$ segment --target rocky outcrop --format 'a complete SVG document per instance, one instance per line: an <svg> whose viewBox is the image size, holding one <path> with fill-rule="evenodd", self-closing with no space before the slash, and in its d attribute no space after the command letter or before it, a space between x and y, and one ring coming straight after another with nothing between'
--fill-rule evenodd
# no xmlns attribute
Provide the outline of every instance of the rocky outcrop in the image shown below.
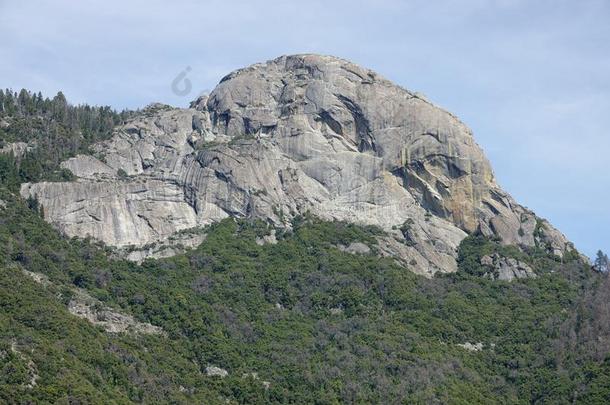
<svg viewBox="0 0 610 405"><path fill-rule="evenodd" d="M367 244L360 242L353 242L348 245L349 246L339 245L337 246L339 250L349 253L354 254L367 254L371 253L371 249L370 248Z"/></svg>
<svg viewBox="0 0 610 405"><path fill-rule="evenodd" d="M195 248L201 244L206 238L205 234L200 232L196 233L178 233L173 235L166 239L161 243L154 243L142 246L132 246L119 252L120 257L134 262L139 263L149 258L156 259L171 257L190 249Z"/></svg>
<svg viewBox="0 0 610 405"><path fill-rule="evenodd" d="M101 301L93 297L83 289L75 288L70 289L71 298L68 304L68 310L71 314L84 319L95 325L99 325L106 331L110 333L126 333L126 332L138 334L160 334L165 335L163 329L148 323L139 322L130 315L124 314L104 305ZM54 286L47 276L43 274L21 269L23 273L44 287Z"/></svg>
<svg viewBox="0 0 610 405"><path fill-rule="evenodd" d="M101 326L106 332L113 333L153 334L165 334L162 328L148 323L138 322L131 316L116 311L108 307L104 306L102 302L92 297L82 289L75 289L71 300L68 305L68 310L71 314L84 319L95 325Z"/></svg>
<svg viewBox="0 0 610 405"><path fill-rule="evenodd" d="M471 131L457 118L414 93L398 87L375 73L338 58L314 55L285 56L226 75L209 96L199 98L186 110L156 104L116 130L112 139L95 146L95 156L77 156L63 164L79 178L76 182L25 184L20 193L37 197L44 208L45 218L70 236L91 236L110 245L122 247L167 241L174 233L230 217L257 217L280 227L290 226L291 217L307 211L324 219L378 225L391 235L380 241L379 253L393 255L421 274L456 270L456 247L467 234L475 231L500 238L505 244L546 245L561 255L569 242L562 235L512 199L496 185L490 164L474 141Z"/></svg>
<svg viewBox="0 0 610 405"><path fill-rule="evenodd" d="M255 241L259 246L262 246L266 244L277 244L277 241L276 234L275 230L271 230L269 234L261 236L262 237L257 237Z"/></svg>
<svg viewBox="0 0 610 405"><path fill-rule="evenodd" d="M28 151L32 150L32 146L24 142L16 142L12 143L7 143L0 147L0 154L11 154L17 158L24 156Z"/></svg>
<svg viewBox="0 0 610 405"><path fill-rule="evenodd" d="M477 352L483 350L484 346L483 342L475 343L466 342L462 344L458 344L456 345L468 351L475 352Z"/></svg>
<svg viewBox="0 0 610 405"><path fill-rule="evenodd" d="M228 371L219 367L215 366L207 366L205 370L207 376L215 376L223 378L229 375Z"/></svg>
<svg viewBox="0 0 610 405"><path fill-rule="evenodd" d="M481 264L489 268L490 270L486 275L494 279L507 281L511 281L515 279L530 278L536 277L535 273L531 267L525 263L514 258L506 257L500 255L496 253L492 255L486 255L481 258Z"/></svg>

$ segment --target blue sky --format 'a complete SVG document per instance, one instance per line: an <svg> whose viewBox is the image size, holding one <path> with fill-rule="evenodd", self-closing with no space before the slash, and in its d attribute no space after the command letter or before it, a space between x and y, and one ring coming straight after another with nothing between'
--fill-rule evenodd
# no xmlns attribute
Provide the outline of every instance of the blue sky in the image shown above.
<svg viewBox="0 0 610 405"><path fill-rule="evenodd" d="M560 0L362 1L170 1L15 1L0 0L0 87L26 88L52 95L61 89L72 103L108 104L116 108L139 108L155 100L183 107L200 92L212 89L222 76L234 69L285 54L310 52L336 55L366 66L408 89L424 93L431 100L456 114L473 129L475 136L493 164L498 181L516 199L556 225L588 256L600 248L610 252L610 176L609 171L610 129L610 0ZM171 84L174 78L188 67L193 90L183 97L172 93Z"/></svg>

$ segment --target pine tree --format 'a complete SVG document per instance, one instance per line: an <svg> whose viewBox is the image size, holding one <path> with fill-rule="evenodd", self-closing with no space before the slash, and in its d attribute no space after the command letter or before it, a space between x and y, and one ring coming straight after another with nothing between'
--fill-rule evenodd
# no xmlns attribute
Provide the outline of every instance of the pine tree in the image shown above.
<svg viewBox="0 0 610 405"><path fill-rule="evenodd" d="M594 267L597 271L604 272L609 272L610 270L610 260L606 254L600 250L598 250L595 261L594 262Z"/></svg>
<svg viewBox="0 0 610 405"><path fill-rule="evenodd" d="M53 107L54 118L61 123L65 123L67 118L68 112L68 104L64 95L61 91L52 99Z"/></svg>

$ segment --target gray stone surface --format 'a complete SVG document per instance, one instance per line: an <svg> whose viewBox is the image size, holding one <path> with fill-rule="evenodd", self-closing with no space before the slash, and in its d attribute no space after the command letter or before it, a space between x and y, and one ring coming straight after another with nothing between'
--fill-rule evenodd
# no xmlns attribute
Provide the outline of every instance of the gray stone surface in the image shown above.
<svg viewBox="0 0 610 405"><path fill-rule="evenodd" d="M68 159L67 161L61 163L61 167L65 169L70 170L73 174L77 174L82 179L95 179L99 177L117 178L117 170L112 168L93 156L83 155L77 155L76 157Z"/></svg>
<svg viewBox="0 0 610 405"><path fill-rule="evenodd" d="M391 255L423 275L456 270L456 248L467 233L478 230L487 235L500 237L505 244L547 244L562 255L568 240L547 223L538 227L536 216L516 202L497 186L489 163L474 140L471 131L453 115L428 102L425 98L395 85L371 71L337 58L317 55L286 56L239 70L224 77L211 94L195 100L188 109L176 109L155 103L125 125L116 128L113 138L94 147L96 157L78 156L64 163L78 178L77 182L24 184L21 195L36 195L43 205L46 219L70 236L91 236L113 246L145 245L168 240L176 232L231 217L258 217L280 226L289 226L291 217L308 211L322 218L379 226L393 235L380 241L379 253ZM408 235L391 230L409 221Z"/></svg>
<svg viewBox="0 0 610 405"><path fill-rule="evenodd" d="M24 142L16 142L12 143L8 143L6 144L0 149L0 153L5 154L11 153L18 158L23 156L24 154L32 149L32 146Z"/></svg>
<svg viewBox="0 0 610 405"><path fill-rule="evenodd" d="M217 376L223 378L227 376L228 376L228 371L219 367L215 366L207 366L205 370L207 376Z"/></svg>
<svg viewBox="0 0 610 405"><path fill-rule="evenodd" d="M178 233L171 236L162 243L154 243L150 245L146 245L141 247L136 246L132 246L118 251L120 257L139 263L148 258L153 258L157 259L170 257L183 252L189 249L195 248L201 244L205 239L206 235L201 233L187 234Z"/></svg>
<svg viewBox="0 0 610 405"><path fill-rule="evenodd" d="M353 242L348 245L349 246L339 245L338 248L340 250L348 253L357 254L368 254L372 251L371 250L369 246L363 243L359 242Z"/></svg>
<svg viewBox="0 0 610 405"><path fill-rule="evenodd" d="M530 278L536 277L536 275L532 268L527 264L514 258L505 257L496 253L492 255L487 255L481 258L481 264L490 268L489 276L498 280L511 281L515 279Z"/></svg>
<svg viewBox="0 0 610 405"><path fill-rule="evenodd" d="M461 347L466 350L473 352L477 352L483 350L484 346L482 342L476 343L464 342L466 343L461 344L457 344L457 346Z"/></svg>

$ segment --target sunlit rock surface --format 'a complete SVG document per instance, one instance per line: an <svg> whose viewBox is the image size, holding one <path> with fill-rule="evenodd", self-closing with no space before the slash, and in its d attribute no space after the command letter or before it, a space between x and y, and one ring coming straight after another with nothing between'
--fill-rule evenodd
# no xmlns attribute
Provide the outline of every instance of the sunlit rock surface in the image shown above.
<svg viewBox="0 0 610 405"><path fill-rule="evenodd" d="M113 138L96 146L94 156L77 156L62 164L79 178L75 182L24 184L20 193L37 197L44 208L45 219L70 236L90 236L115 247L140 246L166 241L177 232L231 217L258 217L279 226L288 226L292 217L308 211L319 217L379 226L391 234L379 240L379 252L409 264L414 271L425 274L456 271L457 246L468 233L477 232L500 238L505 244L545 245L561 256L569 243L562 234L518 204L496 184L490 164L467 127L450 113L379 76L375 72L334 57L311 55L285 56L226 75L208 97L197 98L187 110L154 104L123 126L116 128Z"/></svg>

